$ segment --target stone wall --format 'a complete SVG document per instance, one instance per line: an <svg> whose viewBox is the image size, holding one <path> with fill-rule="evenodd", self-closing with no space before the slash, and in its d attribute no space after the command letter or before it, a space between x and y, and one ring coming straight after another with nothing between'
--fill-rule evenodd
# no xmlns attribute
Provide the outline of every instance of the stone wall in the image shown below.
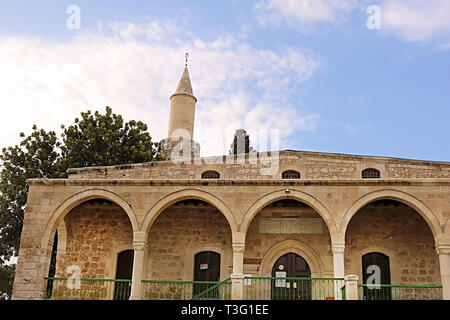
<svg viewBox="0 0 450 320"><path fill-rule="evenodd" d="M75 265L81 268L81 278L101 279L110 278L115 278L116 265L117 261L117 254L121 251L128 249L132 249L133 235L132 228L128 217L124 211L117 205L109 201L97 199L85 202L76 207L69 212L64 219L67 231L66 252L57 263L56 277L67 277L73 275L66 272L67 266Z"/></svg>
<svg viewBox="0 0 450 320"><path fill-rule="evenodd" d="M173 205L160 214L150 230L148 240L148 258L147 269L144 273L144 279L161 280L181 280L192 281L194 277L194 257L196 253L203 251L214 251L221 254L221 279L227 278L232 272L232 261L231 230L225 217L214 207L204 202L194 200Z"/></svg>
<svg viewBox="0 0 450 320"><path fill-rule="evenodd" d="M323 272L312 275L319 277L331 276L333 273L333 260L330 235L323 219L323 234L277 234L261 233L259 229L259 223L261 218L270 217L279 218L284 217L317 218L322 219L313 209L308 206L298 203L298 206L277 206L277 202L276 204L268 206L260 211L255 217L250 225L247 233L244 264L244 273L256 276L271 276L272 265L268 266L263 266L262 264L266 255L271 248L280 243L287 240L296 240L300 242L311 249L319 259L320 268ZM281 252L277 253L278 258L291 251L285 249ZM308 257L304 256L308 263ZM311 270L314 266L310 265ZM280 205L284 202L278 202Z"/></svg>
<svg viewBox="0 0 450 320"><path fill-rule="evenodd" d="M412 179L435 178L450 178L450 171L448 165L434 165L430 163L415 164L407 163L400 161L390 161L386 167L387 176L391 178L408 178Z"/></svg>
<svg viewBox="0 0 450 320"><path fill-rule="evenodd" d="M406 178L450 178L450 163L413 160L391 158L321 153L298 151L281 151L269 155L262 153L236 157L230 156L223 156L203 158L197 158L194 163L187 163L177 164L170 161L101 167L76 169L69 169L69 178L76 179L199 179L203 171L210 170L217 170L221 175L221 179L280 179L283 171L288 170L296 170L300 172L303 179L361 179L361 171L366 168L375 168L380 170L382 178L393 178L397 179ZM272 168L276 169L269 175L265 173L264 168Z"/></svg>
<svg viewBox="0 0 450 320"><path fill-rule="evenodd" d="M425 220L413 209L400 203L392 204L387 201L369 205L360 210L351 220L346 233L345 266L346 274L357 274L362 280L362 255L371 252L380 252L388 256L390 261L391 279L391 284L408 284L431 285L440 284L439 262L432 233Z"/></svg>

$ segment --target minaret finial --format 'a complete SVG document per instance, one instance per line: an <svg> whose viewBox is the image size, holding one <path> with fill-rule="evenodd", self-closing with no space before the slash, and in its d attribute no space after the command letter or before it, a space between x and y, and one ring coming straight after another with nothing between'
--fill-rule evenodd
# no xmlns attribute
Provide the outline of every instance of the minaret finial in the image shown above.
<svg viewBox="0 0 450 320"><path fill-rule="evenodd" d="M185 56L185 67L187 67L189 55L189 53L186 53Z"/></svg>

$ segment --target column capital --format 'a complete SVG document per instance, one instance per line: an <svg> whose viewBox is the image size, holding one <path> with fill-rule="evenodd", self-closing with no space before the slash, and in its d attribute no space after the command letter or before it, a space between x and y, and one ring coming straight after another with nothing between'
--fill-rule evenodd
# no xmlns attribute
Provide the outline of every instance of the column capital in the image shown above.
<svg viewBox="0 0 450 320"><path fill-rule="evenodd" d="M450 255L450 244L445 244L447 245L442 244L438 244L436 247L436 251L438 255Z"/></svg>
<svg viewBox="0 0 450 320"><path fill-rule="evenodd" d="M344 254L345 247L345 243L333 243L332 246L332 250L333 254Z"/></svg>
<svg viewBox="0 0 450 320"><path fill-rule="evenodd" d="M143 242L133 242L133 247L135 251L145 251L147 248L147 244Z"/></svg>
<svg viewBox="0 0 450 320"><path fill-rule="evenodd" d="M243 243L234 243L232 244L233 252L238 253L243 253L245 250L245 244Z"/></svg>

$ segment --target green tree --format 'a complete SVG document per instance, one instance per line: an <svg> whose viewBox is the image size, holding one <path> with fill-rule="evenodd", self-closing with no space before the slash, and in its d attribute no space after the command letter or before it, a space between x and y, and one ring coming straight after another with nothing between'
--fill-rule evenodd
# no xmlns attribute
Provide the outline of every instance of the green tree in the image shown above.
<svg viewBox="0 0 450 320"><path fill-rule="evenodd" d="M92 166L101 166L147 162L153 161L161 159L157 144L153 143L150 134L147 132L148 126L142 122L133 120L125 123L121 115L112 114L112 108L106 107L106 114L102 115L97 110L93 115L90 110L81 113L81 119L76 118L74 124L67 127L61 126L64 131L62 135L61 158L61 169Z"/></svg>
<svg viewBox="0 0 450 320"><path fill-rule="evenodd" d="M57 170L56 166L59 156L57 149L59 145L57 138L56 133L52 131L48 132L42 129L39 130L34 124L32 134L26 137L24 133L20 133L22 140L19 145L2 149L0 156L2 168L0 175L1 178L0 187L0 262L2 263L17 255L28 190L28 186L26 180L31 178L58 177L62 174Z"/></svg>
<svg viewBox="0 0 450 320"><path fill-rule="evenodd" d="M12 293L12 287L14 278L15 270L15 265L0 265L0 300L4 300L10 298Z"/></svg>
<svg viewBox="0 0 450 320"><path fill-rule="evenodd" d="M131 120L125 123L122 116L114 114L111 108L106 107L106 113L102 114L96 111L93 115L90 110L81 113L81 119L76 118L73 124L67 127L62 125L61 141L58 140L57 134L53 131L47 132L34 124L32 134L26 137L24 133L20 134L22 140L19 145L2 149L0 156L1 163L0 180L0 267L7 269L5 263L18 254L21 233L28 191L27 179L36 178L62 178L67 177L66 170L70 168L79 167L126 164L161 160L158 144L153 143L146 124L140 121ZM10 282L4 278L8 272L0 273L0 283Z"/></svg>
<svg viewBox="0 0 450 320"><path fill-rule="evenodd" d="M230 146L230 150L229 151L230 155L234 155L247 153L256 152L253 147L250 146L250 137L244 129L237 129L234 135L233 142Z"/></svg>

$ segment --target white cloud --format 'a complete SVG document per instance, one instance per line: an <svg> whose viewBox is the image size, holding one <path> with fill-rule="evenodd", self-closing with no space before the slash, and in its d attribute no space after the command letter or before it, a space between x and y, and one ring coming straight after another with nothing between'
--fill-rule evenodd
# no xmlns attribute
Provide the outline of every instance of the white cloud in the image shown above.
<svg viewBox="0 0 450 320"><path fill-rule="evenodd" d="M251 130L265 126L278 127L283 139L296 130L312 130L317 117L308 115L300 115L289 101L297 86L312 76L320 66L321 59L308 50L288 47L277 51L256 49L227 34L212 41L206 41L185 32L173 23L153 21L145 24L115 23L99 26L94 30L84 30L69 41L60 42L24 37L0 36L0 104L3 116L0 120L0 145L5 146L17 143L19 131L29 132L33 122L42 128L57 130L62 123L67 124L87 108L104 111L106 105L112 107L114 112L124 115L125 119L137 119L148 123L153 137L158 140L166 137L170 95L174 92L184 65L184 52L190 52L189 67L195 95L198 99L196 114L195 138L202 144L202 155L219 154L228 147L235 129L242 127ZM223 146L218 143L220 137L218 132L228 132ZM285 118L286 114L290 117L289 122Z"/></svg>
<svg viewBox="0 0 450 320"><path fill-rule="evenodd" d="M450 0L383 0L378 3L381 9L381 32L388 35L393 35L404 41L413 42L424 42L432 40L437 40L442 43L440 47L446 50L450 36ZM377 1L367 0L356 1L352 0L262 0L256 5L257 19L262 24L280 26L283 22L294 29L302 32L309 31L319 25L339 25L348 20L349 14L356 10L360 11L362 18L368 17L366 10L369 5L377 5Z"/></svg>
<svg viewBox="0 0 450 320"><path fill-rule="evenodd" d="M381 7L382 30L394 35L403 40L415 42L421 42L443 37L448 40L450 36L450 1L446 0L384 0Z"/></svg>
<svg viewBox="0 0 450 320"><path fill-rule="evenodd" d="M353 0L265 0L257 4L256 8L258 13L258 20L263 24L273 24L278 25L282 22L287 22L290 26L302 31L306 31L318 24L328 23L337 24L343 21L347 14L359 6L357 1Z"/></svg>

